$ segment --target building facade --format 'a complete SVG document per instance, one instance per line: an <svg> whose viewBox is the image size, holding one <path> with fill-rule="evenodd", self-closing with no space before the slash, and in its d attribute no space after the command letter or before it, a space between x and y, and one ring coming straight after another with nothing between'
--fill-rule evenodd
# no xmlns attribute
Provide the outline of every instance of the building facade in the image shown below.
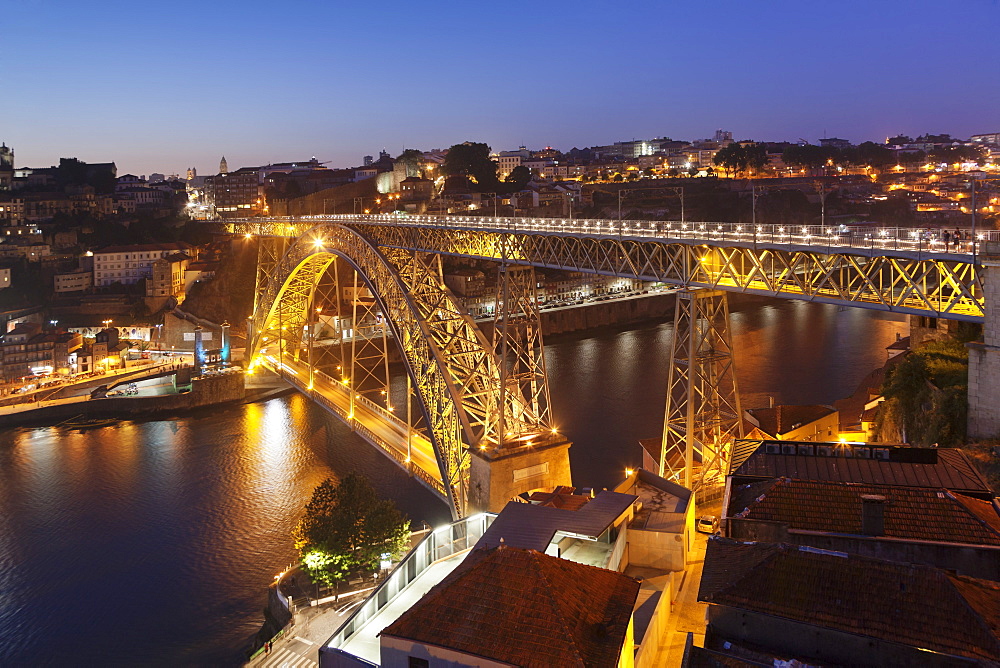
<svg viewBox="0 0 1000 668"><path fill-rule="evenodd" d="M157 260L178 253L190 253L193 249L192 245L182 242L108 247L94 253L94 285L98 287L108 286L116 283L133 284L144 278L152 277L153 263Z"/></svg>

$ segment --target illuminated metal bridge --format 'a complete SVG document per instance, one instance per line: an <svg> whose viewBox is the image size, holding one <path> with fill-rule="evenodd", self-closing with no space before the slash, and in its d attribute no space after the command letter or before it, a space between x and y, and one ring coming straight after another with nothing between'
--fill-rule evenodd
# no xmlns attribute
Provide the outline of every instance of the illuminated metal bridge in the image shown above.
<svg viewBox="0 0 1000 668"><path fill-rule="evenodd" d="M357 417L357 403L375 388L377 405L393 414L388 381L389 338L400 347L410 386L403 409L424 419L418 429L438 466L421 469L461 516L475 501L469 451L498 453L529 444L537 446L553 434L532 267L544 267L668 283L685 288L678 298L660 472L678 476L691 486L716 484L726 472L730 441L740 433L740 408L727 325L726 292L742 292L977 322L983 321L983 288L971 242L948 246L925 230L668 222L382 215L227 220L227 231L252 237L260 242L256 304L249 347L254 360L282 371L305 390L314 392L323 360L314 357L324 321L335 329L340 354L324 351L333 378L355 392L341 392L340 413L350 421ZM487 338L445 289L440 268L441 255L495 260L501 270L492 338ZM409 446L379 444L413 469L412 418L398 432ZM367 356L358 352L363 349L381 341L381 349ZM977 235L977 243L993 241L991 232ZM344 295L350 295L351 317L344 312ZM352 323L347 337L340 323Z"/></svg>

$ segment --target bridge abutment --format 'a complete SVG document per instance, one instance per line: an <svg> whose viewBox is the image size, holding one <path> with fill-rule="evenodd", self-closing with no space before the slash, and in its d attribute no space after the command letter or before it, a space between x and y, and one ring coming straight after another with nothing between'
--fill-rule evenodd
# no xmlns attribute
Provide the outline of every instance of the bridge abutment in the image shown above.
<svg viewBox="0 0 1000 668"><path fill-rule="evenodd" d="M968 393L968 410L967 429L969 438L986 439L1000 437L1000 258L982 261L983 283L983 306L984 314L983 341L969 343Z"/></svg>
<svg viewBox="0 0 1000 668"><path fill-rule="evenodd" d="M472 457L469 494L469 513L483 511L500 512L507 502L520 494L540 489L552 489L558 486L572 486L572 480L568 452L571 444L567 439L555 438L542 443L513 449L507 448L493 452L474 453Z"/></svg>

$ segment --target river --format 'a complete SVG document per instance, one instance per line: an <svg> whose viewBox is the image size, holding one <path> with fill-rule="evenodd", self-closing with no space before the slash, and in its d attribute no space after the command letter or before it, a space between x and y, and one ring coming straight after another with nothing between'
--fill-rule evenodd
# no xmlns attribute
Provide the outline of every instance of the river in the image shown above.
<svg viewBox="0 0 1000 668"><path fill-rule="evenodd" d="M131 422L85 431L51 427L0 432L0 663L7 665L55 664L238 665L245 642L261 623L266 584L295 557L288 533L315 486L325 478L361 470L416 521L435 525L448 520L447 507L337 421L299 394L267 402L210 410L171 420ZM655 323L550 338L545 351L557 425L574 443L571 453L574 481L581 486L612 487L626 468L639 463L638 439L660 434L671 323ZM739 382L746 407L767 405L769 395L783 403L828 403L852 393L863 376L886 359L885 347L907 328L902 316L811 303L742 297L732 301L732 320Z"/></svg>

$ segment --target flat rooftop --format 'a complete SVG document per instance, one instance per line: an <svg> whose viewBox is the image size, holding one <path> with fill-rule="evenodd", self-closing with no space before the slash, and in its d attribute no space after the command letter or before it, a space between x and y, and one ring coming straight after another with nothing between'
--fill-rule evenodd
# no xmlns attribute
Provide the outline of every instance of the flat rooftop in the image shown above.
<svg viewBox="0 0 1000 668"><path fill-rule="evenodd" d="M573 510L516 502L509 502L480 539L474 548L491 548L499 546L502 538L505 545L545 552L557 532L593 539L600 537L637 500L638 496L604 490L577 510Z"/></svg>

